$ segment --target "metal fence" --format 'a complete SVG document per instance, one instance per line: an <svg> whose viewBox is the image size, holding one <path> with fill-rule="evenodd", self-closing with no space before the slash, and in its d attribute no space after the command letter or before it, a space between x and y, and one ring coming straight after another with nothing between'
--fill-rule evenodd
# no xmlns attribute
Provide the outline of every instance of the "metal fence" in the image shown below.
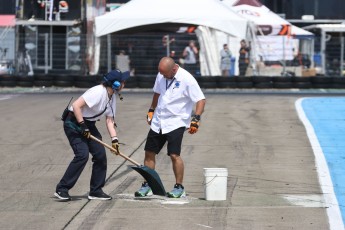
<svg viewBox="0 0 345 230"><path fill-rule="evenodd" d="M73 27L25 26L23 31L7 41L13 43L16 39L16 44L14 53L15 73L21 75L32 75L36 73L53 73L86 75L90 75L90 66L96 66L97 73L104 73L113 68L118 68L124 71L129 70L133 76L152 76L156 75L158 62L161 57L168 55L174 58L176 62L183 66L182 57L183 49L187 46L190 40L195 40L197 47L200 47L195 33L156 32L150 32L130 34L112 34L110 37L106 36L101 37L99 44L91 45L95 37L88 37ZM342 57L344 54L344 45L343 38L338 36L329 37L325 54L327 63L325 76L340 76L343 74ZM315 54L312 60L316 68L320 67L320 39L316 35L315 40ZM264 71L258 72L257 76L281 76L282 70L271 63L262 63L269 67L280 70L275 72L272 69L271 74L265 74ZM286 61L287 69L296 69L296 63ZM233 57L238 57L238 51L236 47L233 51ZM200 76L200 70L191 73L196 76ZM248 76L254 76L255 72L247 71ZM297 63L297 65L304 65L305 63ZM233 43L228 46L232 47Z"/></svg>
<svg viewBox="0 0 345 230"><path fill-rule="evenodd" d="M32 27L26 27L25 33L18 35L19 42L16 61L16 72L26 75L30 73L31 69L35 73L48 73L52 72L69 73L85 75L90 74L89 66L97 66L98 72L102 73L106 72L110 69L117 68L123 71L131 71L132 75L156 75L158 62L161 57L169 55L178 63L180 58L182 58L183 49L187 46L190 40L197 40L195 34L180 34L156 33L120 34L112 35L110 39L106 36L100 38L99 43L94 43L95 38L84 35L73 36L69 36L70 31L67 27L67 33L53 33L51 27L41 28ZM95 44L94 46L89 44Z"/></svg>
<svg viewBox="0 0 345 230"><path fill-rule="evenodd" d="M160 33L154 32L156 33L146 33L129 35L127 34L116 34L111 36L111 68L118 68L121 70L130 70L133 75L156 75L157 71L158 63L161 57L168 56L173 57L178 64L183 56L183 51L186 46L188 46L189 40L195 40L197 44L196 36L193 34L176 34ZM101 54L103 54L101 63L104 64L100 66L102 70L106 67L104 59L106 58L104 54L106 54L109 47L104 45L101 50ZM197 72L192 74L198 74Z"/></svg>
<svg viewBox="0 0 345 230"><path fill-rule="evenodd" d="M334 34L330 35L329 33L327 40L326 47L326 57L325 74L328 76L343 76L344 74L344 37L339 34Z"/></svg>

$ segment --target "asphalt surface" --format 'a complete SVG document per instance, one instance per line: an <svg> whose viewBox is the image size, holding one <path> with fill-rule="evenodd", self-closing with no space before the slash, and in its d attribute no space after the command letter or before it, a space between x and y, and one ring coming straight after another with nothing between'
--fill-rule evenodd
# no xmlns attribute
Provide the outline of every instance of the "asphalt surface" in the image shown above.
<svg viewBox="0 0 345 230"><path fill-rule="evenodd" d="M1 88L0 93L0 107L1 115L0 152L0 229L175 229L304 229L329 229L328 218L326 213L327 203L323 202L322 195L318 181L314 156L304 127L298 117L295 108L295 101L299 98L309 96L344 95L343 91L303 91L287 90L283 91L233 90L205 90L207 102L199 131L196 135L185 134L182 150L185 167L184 185L187 192L187 198L175 199L158 196L142 199L136 199L133 194L140 186L143 177L129 167L131 163L108 152L108 161L107 182L103 190L114 197L111 201L91 201L87 200L92 163L90 159L75 187L69 191L73 201L61 202L53 196L56 186L74 155L64 134L59 117L71 97L77 98L85 89L43 89ZM151 90L128 90L123 93L124 101L118 103L116 118L121 146L121 151L142 164L144 156L144 145L149 127L146 122L146 113L152 98ZM227 201L205 201L203 168L227 168L229 173L227 180ZM174 177L169 159L164 148L157 158L157 171L161 178L166 190L171 190L174 184ZM110 143L110 139L107 134L104 121L99 121L98 126L103 136L103 140Z"/></svg>

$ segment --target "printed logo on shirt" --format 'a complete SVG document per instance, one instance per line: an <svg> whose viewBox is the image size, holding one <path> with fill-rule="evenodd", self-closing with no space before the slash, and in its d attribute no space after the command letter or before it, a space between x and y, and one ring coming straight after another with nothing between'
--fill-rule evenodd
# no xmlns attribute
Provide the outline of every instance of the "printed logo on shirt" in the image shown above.
<svg viewBox="0 0 345 230"><path fill-rule="evenodd" d="M181 87L180 86L180 81L176 81L173 89Z"/></svg>

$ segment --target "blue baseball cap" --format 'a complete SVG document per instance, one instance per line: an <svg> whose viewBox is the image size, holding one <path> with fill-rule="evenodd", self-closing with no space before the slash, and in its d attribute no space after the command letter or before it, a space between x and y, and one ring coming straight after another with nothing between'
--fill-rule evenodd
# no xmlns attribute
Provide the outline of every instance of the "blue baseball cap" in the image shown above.
<svg viewBox="0 0 345 230"><path fill-rule="evenodd" d="M125 81L130 77L130 73L129 71L121 72L120 70L116 69L117 70L113 70L106 74L104 78L105 78L105 80L114 83L112 82L118 81L120 82Z"/></svg>

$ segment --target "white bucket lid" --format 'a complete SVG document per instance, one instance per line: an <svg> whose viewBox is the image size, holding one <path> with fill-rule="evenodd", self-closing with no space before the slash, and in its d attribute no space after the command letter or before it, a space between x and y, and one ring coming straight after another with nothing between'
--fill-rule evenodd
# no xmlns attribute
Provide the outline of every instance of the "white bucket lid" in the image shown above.
<svg viewBox="0 0 345 230"><path fill-rule="evenodd" d="M204 168L204 176L228 176L228 169L226 168Z"/></svg>

